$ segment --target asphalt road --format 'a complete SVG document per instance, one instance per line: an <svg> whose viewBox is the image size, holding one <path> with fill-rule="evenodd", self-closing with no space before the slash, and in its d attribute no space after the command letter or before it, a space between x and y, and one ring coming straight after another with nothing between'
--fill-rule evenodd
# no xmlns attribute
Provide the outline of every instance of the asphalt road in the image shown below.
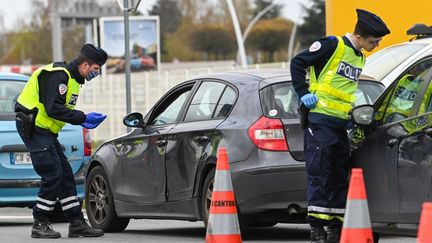
<svg viewBox="0 0 432 243"><path fill-rule="evenodd" d="M87 238L71 239L67 238L68 228L68 223L61 223L53 224L54 229L60 232L62 236L61 240L69 242L119 242L123 243L136 242L156 243L167 242L183 243L196 242L204 242L205 236L205 230L202 222L190 222L170 220L131 220L125 231L121 233L108 233L101 237L97 238ZM0 242L47 242L47 240L37 239L32 239L30 235L32 223L31 209L0 208ZM249 233L247 238L242 239L246 242L309 242L309 228L307 225L291 224L279 224L270 228L255 228ZM384 236L379 243L416 243L415 238Z"/></svg>

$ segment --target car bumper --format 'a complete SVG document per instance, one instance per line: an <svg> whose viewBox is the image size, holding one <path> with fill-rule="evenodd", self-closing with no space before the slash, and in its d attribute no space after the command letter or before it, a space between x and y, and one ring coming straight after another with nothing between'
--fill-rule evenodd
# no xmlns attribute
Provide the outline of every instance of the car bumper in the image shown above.
<svg viewBox="0 0 432 243"><path fill-rule="evenodd" d="M289 153L279 152L258 151L252 156L248 160L231 164L232 180L236 199L240 210L243 215L248 215L259 214L277 211L282 213L284 212L290 215L305 213L307 206L306 179L307 179L305 163L293 160Z"/></svg>
<svg viewBox="0 0 432 243"><path fill-rule="evenodd" d="M40 185L40 179L21 179L17 180L0 180L0 206L4 207L7 206L32 206L36 201L36 200ZM74 175L76 184L77 191L77 195L81 201L85 196L85 173L87 169L88 165L84 164L76 174Z"/></svg>

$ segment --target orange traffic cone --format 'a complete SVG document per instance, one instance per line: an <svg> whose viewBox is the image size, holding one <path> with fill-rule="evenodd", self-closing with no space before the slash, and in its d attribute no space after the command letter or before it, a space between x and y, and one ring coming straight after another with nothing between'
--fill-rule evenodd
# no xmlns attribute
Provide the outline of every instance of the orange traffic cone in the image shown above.
<svg viewBox="0 0 432 243"><path fill-rule="evenodd" d="M358 168L351 169L352 170L348 193L346 210L341 237L340 243L373 243L373 237L367 201L362 169Z"/></svg>
<svg viewBox="0 0 432 243"><path fill-rule="evenodd" d="M432 202L427 202L423 203L422 211L420 219L419 227L418 231L417 240L418 243L432 243Z"/></svg>
<svg viewBox="0 0 432 243"><path fill-rule="evenodd" d="M217 161L215 179L214 183L208 222L207 226L206 243L242 243L240 232L239 222L237 216L236 204L233 190L227 153L225 148L220 148L218 151L218 157Z"/></svg>

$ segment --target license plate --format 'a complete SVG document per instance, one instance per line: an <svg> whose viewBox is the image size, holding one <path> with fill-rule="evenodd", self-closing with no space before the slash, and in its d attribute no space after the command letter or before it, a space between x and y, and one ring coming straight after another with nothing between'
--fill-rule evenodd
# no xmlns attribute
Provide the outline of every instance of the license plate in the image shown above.
<svg viewBox="0 0 432 243"><path fill-rule="evenodd" d="M32 164L31 158L30 157L30 153L26 152L19 152L15 153L15 164L23 165L24 164Z"/></svg>

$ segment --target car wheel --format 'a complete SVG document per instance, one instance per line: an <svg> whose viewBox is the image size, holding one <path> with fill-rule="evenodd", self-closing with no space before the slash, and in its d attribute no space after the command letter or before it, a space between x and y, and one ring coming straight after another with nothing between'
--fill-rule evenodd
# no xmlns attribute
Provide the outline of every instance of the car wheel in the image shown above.
<svg viewBox="0 0 432 243"><path fill-rule="evenodd" d="M207 228L209 213L211 202L211 201L213 190L215 175L215 170L213 167L207 174L206 178L203 185L201 195L201 212L203 221L206 228ZM242 233L248 231L249 229L249 222L246 217L240 214L238 207L237 206L238 217L240 229Z"/></svg>
<svg viewBox="0 0 432 243"><path fill-rule="evenodd" d="M374 243L378 243L380 238L380 234L375 232L373 232L373 241Z"/></svg>
<svg viewBox="0 0 432 243"><path fill-rule="evenodd" d="M106 232L120 232L124 230L127 226L129 222L130 218L121 218L117 216L114 203L113 195L105 173L101 166L97 166L91 170L88 177L86 181L86 192L85 196L87 217L89 221L93 227L102 229Z"/></svg>
<svg viewBox="0 0 432 243"><path fill-rule="evenodd" d="M203 221L206 228L207 226L210 206L211 204L211 200L213 189L215 174L215 170L213 167L207 174L206 178L203 185L201 195L201 210Z"/></svg>

